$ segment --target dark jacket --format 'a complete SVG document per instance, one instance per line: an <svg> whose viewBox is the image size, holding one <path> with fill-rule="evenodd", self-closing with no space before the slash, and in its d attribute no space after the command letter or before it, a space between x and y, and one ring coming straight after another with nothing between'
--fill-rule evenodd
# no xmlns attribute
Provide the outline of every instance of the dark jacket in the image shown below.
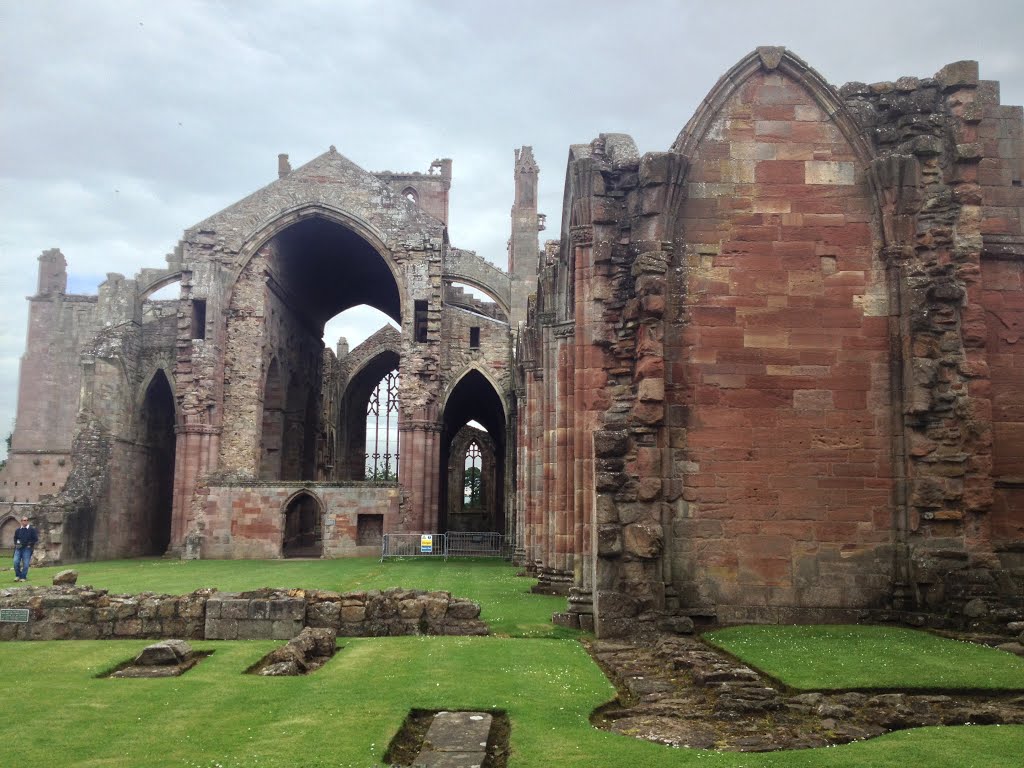
<svg viewBox="0 0 1024 768"><path fill-rule="evenodd" d="M28 527L20 527L15 531L14 538L14 544L15 548L20 548L24 546L31 548L38 543L38 532L33 526L29 525Z"/></svg>

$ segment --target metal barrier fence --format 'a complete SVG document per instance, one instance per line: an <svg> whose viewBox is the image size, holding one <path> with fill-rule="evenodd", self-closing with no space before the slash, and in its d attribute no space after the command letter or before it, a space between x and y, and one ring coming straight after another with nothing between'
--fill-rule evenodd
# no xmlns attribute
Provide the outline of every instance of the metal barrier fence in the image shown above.
<svg viewBox="0 0 1024 768"><path fill-rule="evenodd" d="M505 557L504 544L504 536L498 533L490 532L448 532L446 536L447 552L449 557Z"/></svg>
<svg viewBox="0 0 1024 768"><path fill-rule="evenodd" d="M450 532L446 534L427 534L387 533L383 535L381 561L387 558L408 557L501 557L508 557L503 534L488 532Z"/></svg>

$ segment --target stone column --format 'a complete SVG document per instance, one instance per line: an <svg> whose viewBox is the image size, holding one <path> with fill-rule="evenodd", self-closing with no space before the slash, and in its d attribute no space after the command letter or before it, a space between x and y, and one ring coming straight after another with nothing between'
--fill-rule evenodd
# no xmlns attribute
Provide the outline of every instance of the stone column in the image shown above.
<svg viewBox="0 0 1024 768"><path fill-rule="evenodd" d="M399 424L400 450L399 482L408 494L409 511L407 524L410 532L433 532L438 524L437 478L441 470L438 464L440 427L432 421L409 419Z"/></svg>

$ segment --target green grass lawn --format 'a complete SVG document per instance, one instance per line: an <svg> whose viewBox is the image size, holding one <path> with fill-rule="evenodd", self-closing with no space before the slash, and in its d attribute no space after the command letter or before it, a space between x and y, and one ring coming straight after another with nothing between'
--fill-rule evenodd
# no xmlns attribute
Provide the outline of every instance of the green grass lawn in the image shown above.
<svg viewBox="0 0 1024 768"><path fill-rule="evenodd" d="M1024 690L1024 660L1005 652L973 644L938 637L928 633L901 627L836 625L832 626L748 626L728 628L704 635L705 639L794 688L810 690L896 688L936 689Z"/></svg>
<svg viewBox="0 0 1024 768"><path fill-rule="evenodd" d="M446 590L484 602L484 617L506 635L481 638L423 637L341 639L342 649L323 669L305 678L260 678L241 673L276 644L266 641L233 642L195 641L193 647L214 652L184 677L158 680L99 679L95 676L134 656L147 641L0 642L0 695L7 704L9 733L17 732L17 753L10 765L71 767L300 768L307 766L379 766L388 743L411 708L505 710L511 721L512 767L576 766L770 768L833 766L1018 768L1024 747L1024 726L996 726L916 729L842 747L756 755L669 748L598 730L589 724L589 713L615 696L613 688L571 634L550 626L550 611L562 609L565 601L527 593L534 581L516 576L514 568L496 561L422 561L381 563L367 559L326 561L124 561L78 565L80 581L115 592L151 591L183 594L206 584L233 591L269 586L351 590L397 586ZM54 569L32 569L34 583L48 583ZM807 655L835 656L826 643L807 650ZM5 745L0 764L13 755Z"/></svg>

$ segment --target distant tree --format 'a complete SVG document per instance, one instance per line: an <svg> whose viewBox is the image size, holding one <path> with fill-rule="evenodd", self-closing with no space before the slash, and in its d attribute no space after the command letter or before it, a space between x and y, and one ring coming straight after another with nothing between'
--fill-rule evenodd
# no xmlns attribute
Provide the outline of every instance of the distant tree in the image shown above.
<svg viewBox="0 0 1024 768"><path fill-rule="evenodd" d="M368 465L366 468L366 480L378 482L391 482L397 480L397 472L391 468L390 461L386 459L383 463L374 468Z"/></svg>
<svg viewBox="0 0 1024 768"><path fill-rule="evenodd" d="M480 467L470 467L465 468L464 483L464 506L478 506L481 502L481 489L482 473Z"/></svg>
<svg viewBox="0 0 1024 768"><path fill-rule="evenodd" d="M4 458L0 462L0 469L3 469L6 465L9 454L12 446L13 432L10 432L5 439L7 453Z"/></svg>

